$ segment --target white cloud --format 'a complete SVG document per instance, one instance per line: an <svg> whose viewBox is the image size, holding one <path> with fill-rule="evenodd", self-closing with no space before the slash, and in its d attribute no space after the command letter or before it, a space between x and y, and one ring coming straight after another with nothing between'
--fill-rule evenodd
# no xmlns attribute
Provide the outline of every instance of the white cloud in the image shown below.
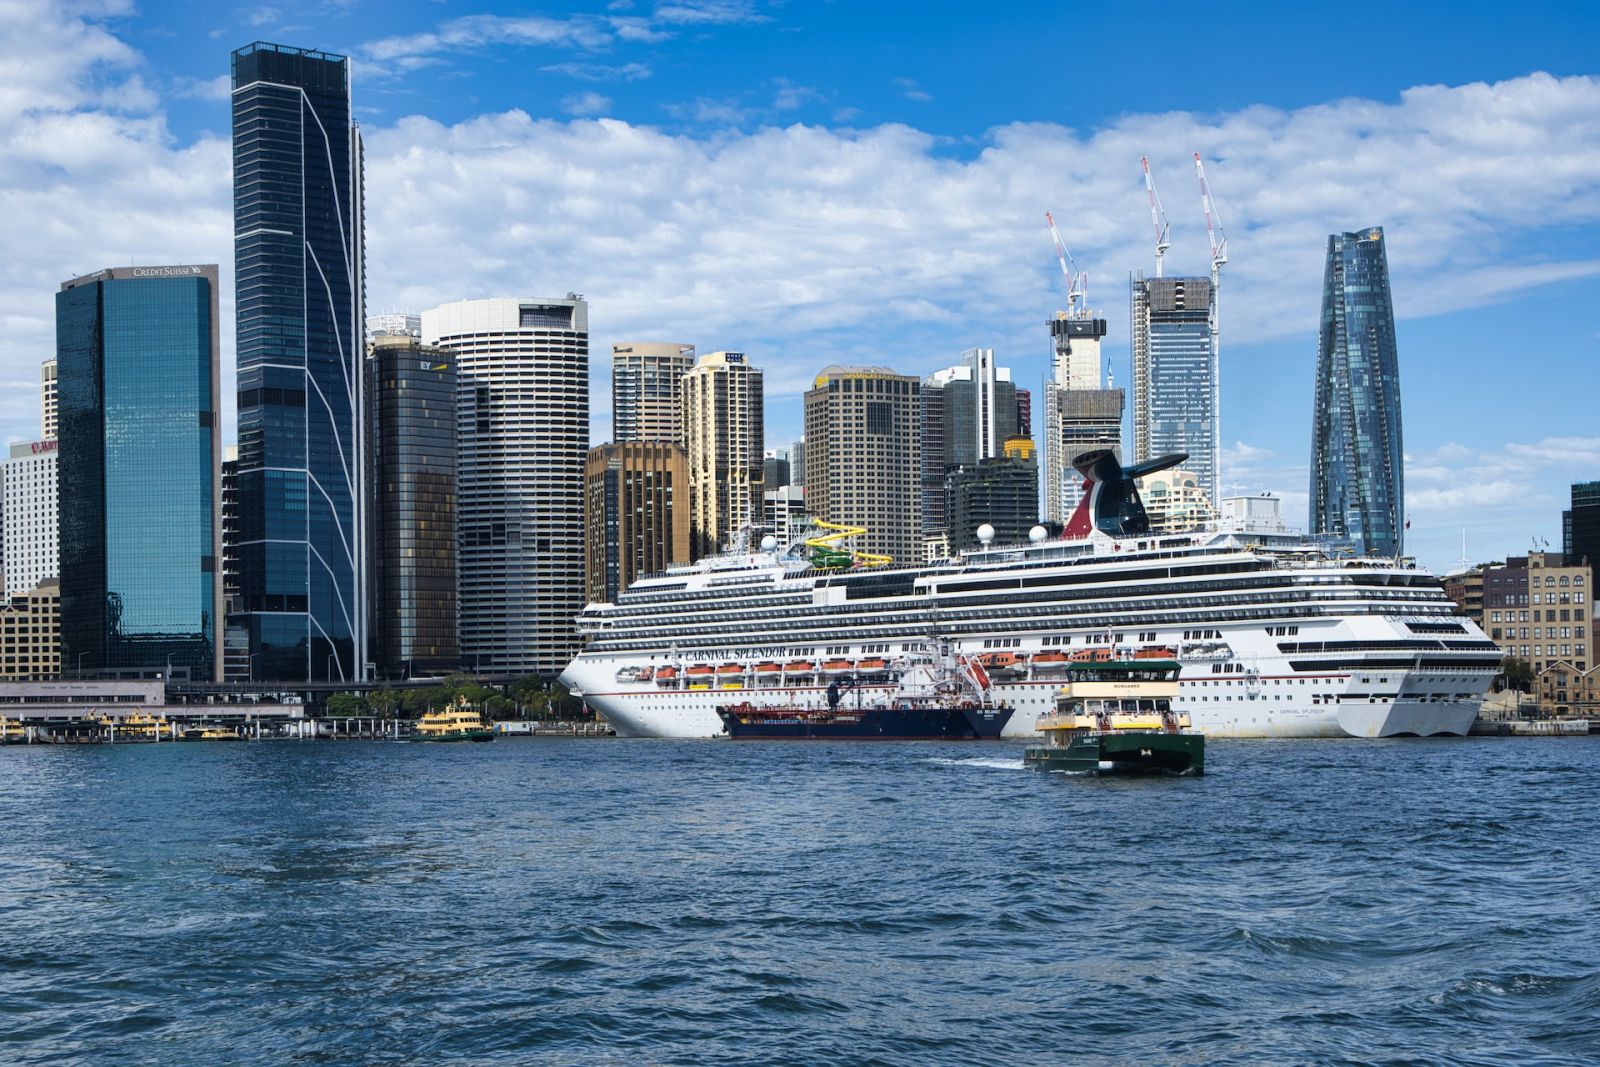
<svg viewBox="0 0 1600 1067"><path fill-rule="evenodd" d="M659 22L671 24L694 25L748 23L768 21L768 17L760 14L749 0L673 0L673 2L658 3L653 16Z"/></svg>
<svg viewBox="0 0 1600 1067"><path fill-rule="evenodd" d="M581 81L597 82L604 81L634 81L649 78L653 72L647 64L635 62L619 65L609 65L571 62L557 64L546 65L540 68L544 72L563 74Z"/></svg>
<svg viewBox="0 0 1600 1067"><path fill-rule="evenodd" d="M591 90L565 96L561 102L561 108L566 114L582 117L589 117L603 114L612 107L612 99Z"/></svg>
<svg viewBox="0 0 1600 1067"><path fill-rule="evenodd" d="M709 132L675 132L608 119L550 120L510 111L449 125L421 117L367 124L369 293L375 305L415 308L475 295L585 292L590 299L597 378L613 339L659 336L748 351L768 372L774 420L820 366L838 360L928 371L974 343L1007 351L1022 380L1036 376L1042 321L1061 298L1042 211L1052 207L1091 283L1091 300L1113 324L1126 322L1123 272L1151 258L1137 158L1150 153L1173 223L1172 273L1204 269L1206 247L1188 151L1201 150L1232 238L1223 301L1224 344L1307 334L1315 328L1327 232L1385 224L1401 317L1476 307L1520 289L1600 271L1593 257L1540 257L1540 229L1600 223L1600 78L1535 75L1491 85L1414 88L1393 101L1347 100L1289 111L1258 107L1206 116L1183 113L1127 115L1086 133L1043 122L1004 125L963 146L902 125L840 130L800 124L740 130L741 123L778 115L733 101L695 101L689 119L722 124ZM226 141L176 144L150 94L131 79L142 59L99 25L38 0L0 25L0 309L8 356L0 377L26 382L53 345L53 293L63 278L129 260L219 262L231 274L230 172ZM1547 486L1497 507L1496 526L1555 522L1565 478L1600 467L1600 444L1584 437L1494 448L1482 441L1412 457L1407 474L1418 539L1468 516L1466 484L1494 497L1502 483ZM1223 483L1283 492L1290 521L1304 521L1304 441L1238 444L1224 455ZM454 20L451 41L538 40L581 49L585 33L615 34L609 18L578 29L564 20ZM0 396L0 433L32 434L36 400L28 389ZM392 55L427 60L443 39L393 46Z"/></svg>
<svg viewBox="0 0 1600 1067"><path fill-rule="evenodd" d="M893 82L899 87L904 98L917 102L929 102L933 99L932 95L922 88L915 79L904 77L896 77Z"/></svg>
<svg viewBox="0 0 1600 1067"><path fill-rule="evenodd" d="M471 50L491 45L531 45L586 49L602 48L612 40L612 32L603 21L586 17L554 18L539 16L505 16L482 14L459 17L442 23L433 31L387 37L367 44L363 51L378 63L422 58L441 52Z"/></svg>

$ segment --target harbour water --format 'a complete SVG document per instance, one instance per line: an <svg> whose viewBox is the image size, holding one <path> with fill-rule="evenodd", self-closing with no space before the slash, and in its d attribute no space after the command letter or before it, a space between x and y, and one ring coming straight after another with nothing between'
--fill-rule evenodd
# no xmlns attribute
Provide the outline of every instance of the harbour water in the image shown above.
<svg viewBox="0 0 1600 1067"><path fill-rule="evenodd" d="M504 740L488 746L428 746L373 742L10 748L0 752L0 1063L722 1063L1363 1062L1595 1064L1600 1053L1600 738L1211 743L1205 778L1149 781L1072 779L1021 770L1021 745Z"/></svg>

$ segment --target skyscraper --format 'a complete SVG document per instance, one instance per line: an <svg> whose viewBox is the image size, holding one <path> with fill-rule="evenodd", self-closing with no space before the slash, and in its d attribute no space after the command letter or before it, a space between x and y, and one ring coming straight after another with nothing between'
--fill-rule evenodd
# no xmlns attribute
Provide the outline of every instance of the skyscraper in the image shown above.
<svg viewBox="0 0 1600 1067"><path fill-rule="evenodd" d="M1218 434L1218 382L1209 324L1213 291L1211 280L1205 277L1145 277L1136 274L1131 280L1134 429L1134 462L1174 453L1188 454L1187 466L1213 506L1217 504Z"/></svg>
<svg viewBox="0 0 1600 1067"><path fill-rule="evenodd" d="M1359 232L1330 235L1328 243L1316 372L1310 475L1310 533L1352 539L1368 554L1391 557L1403 551L1403 451L1398 358L1383 231L1376 227Z"/></svg>
<svg viewBox="0 0 1600 1067"><path fill-rule="evenodd" d="M52 440L57 438L57 420L58 416L57 399L57 362L54 358L43 361L41 368L41 430L42 438Z"/></svg>
<svg viewBox="0 0 1600 1067"><path fill-rule="evenodd" d="M366 608L362 474L364 239L361 141L351 118L348 60L342 56L258 42L232 53L233 160L237 322L241 623L248 631L255 677L278 680L349 680L364 676Z"/></svg>
<svg viewBox="0 0 1600 1067"><path fill-rule="evenodd" d="M55 439L11 444L8 457L0 466L0 480L3 484L3 504L0 508L0 524L3 528L3 556L6 593L18 595L36 587L42 580L59 577L58 472L58 453Z"/></svg>
<svg viewBox="0 0 1600 1067"><path fill-rule="evenodd" d="M716 352L702 355L682 380L683 432L688 464L688 489L692 555L696 559L715 553L729 536L760 521L762 512L764 424L763 372L751 366L742 352Z"/></svg>
<svg viewBox="0 0 1600 1067"><path fill-rule="evenodd" d="M1580 566L1586 564L1600 571L1600 480L1571 484L1571 507L1563 514L1563 549L1568 566Z"/></svg>
<svg viewBox="0 0 1600 1067"><path fill-rule="evenodd" d="M668 564L689 562L690 530L686 491L687 473L685 450L675 444L660 442L626 442L600 445L588 453L585 475L585 593L587 601L612 603L639 575L664 570Z"/></svg>
<svg viewBox="0 0 1600 1067"><path fill-rule="evenodd" d="M456 458L457 378L454 360L444 350L423 345L408 332L380 334L373 339L367 364L368 442L371 595L370 660L386 678L448 672L460 666L457 602Z"/></svg>
<svg viewBox="0 0 1600 1067"><path fill-rule="evenodd" d="M613 437L616 442L651 441L684 444L684 435L681 378L695 365L695 346L688 344L636 342L625 342L612 346L612 381Z"/></svg>
<svg viewBox="0 0 1600 1067"><path fill-rule="evenodd" d="M572 292L564 298L466 300L422 313L422 341L453 353L458 374L458 545L460 633L463 663L476 671L503 676L556 675L579 647L574 620L584 603L583 482L589 430L587 303Z"/></svg>
<svg viewBox="0 0 1600 1067"><path fill-rule="evenodd" d="M920 379L883 368L834 366L824 369L804 397L806 505L811 514L831 522L867 529L854 547L858 551L887 555L902 563L914 563L922 560L921 498Z"/></svg>
<svg viewBox="0 0 1600 1067"><path fill-rule="evenodd" d="M1015 436L1004 442L1003 453L957 469L948 475L946 491L949 501L949 547L954 553L979 545L977 530L986 523L995 529L994 545L1023 544L1039 517L1038 469L1033 442L1025 437Z"/></svg>
<svg viewBox="0 0 1600 1067"><path fill-rule="evenodd" d="M1107 334L1107 323L1088 312L1059 312L1049 323L1052 346L1052 367L1044 385L1045 422L1044 435L1044 513L1049 522L1065 523L1079 502L1083 478L1071 464L1075 457L1090 450L1109 449L1122 459L1122 420L1125 404L1124 390L1107 386L1100 341Z"/></svg>
<svg viewBox="0 0 1600 1067"><path fill-rule="evenodd" d="M963 352L960 364L936 372L923 379L921 397L923 455L921 460L923 533L946 530L947 498L945 479L954 470L1002 455L1004 443L1018 433L1019 407L1010 369L997 366L992 349L971 349Z"/></svg>
<svg viewBox="0 0 1600 1067"><path fill-rule="evenodd" d="M115 268L64 282L56 298L59 419L62 432L58 477L71 489L60 498L62 651L75 670L185 670L196 680L220 679L223 593L220 499L221 449L218 267L207 265Z"/></svg>

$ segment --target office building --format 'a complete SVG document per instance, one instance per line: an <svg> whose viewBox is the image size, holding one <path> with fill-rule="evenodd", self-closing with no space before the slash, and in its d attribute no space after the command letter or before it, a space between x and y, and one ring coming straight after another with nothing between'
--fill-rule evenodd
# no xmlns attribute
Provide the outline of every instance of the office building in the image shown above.
<svg viewBox="0 0 1600 1067"><path fill-rule="evenodd" d="M46 680L58 677L62 673L59 616L59 584L55 578L50 578L25 591L10 593L0 601L0 680L11 681Z"/></svg>
<svg viewBox="0 0 1600 1067"><path fill-rule="evenodd" d="M457 612L456 443L457 373L450 352L424 345L407 331L375 335L366 364L369 498L366 508L370 524L370 660L382 677L399 678L447 673L461 665Z"/></svg>
<svg viewBox="0 0 1600 1067"><path fill-rule="evenodd" d="M1484 610L1485 591L1484 587L1486 567L1481 565L1468 567L1442 577L1441 584L1447 596L1482 629L1487 632Z"/></svg>
<svg viewBox="0 0 1600 1067"><path fill-rule="evenodd" d="M615 603L618 597L639 575L660 572L670 564L690 561L690 527L687 496L687 457L682 447L668 442L636 441L601 445L589 451L585 469L585 599L590 603Z"/></svg>
<svg viewBox="0 0 1600 1067"><path fill-rule="evenodd" d="M1100 343L1107 333L1106 321L1084 313L1071 317L1064 311L1048 322L1052 346L1052 366L1044 384L1044 513L1049 522L1066 523L1081 500L1083 478L1071 464L1078 455L1098 449L1109 449L1122 459L1122 423L1125 404L1124 391L1107 385Z"/></svg>
<svg viewBox="0 0 1600 1067"><path fill-rule="evenodd" d="M58 435L57 422L58 413L57 400L57 362L54 358L43 361L41 368L41 438L48 440L56 440Z"/></svg>
<svg viewBox="0 0 1600 1067"><path fill-rule="evenodd" d="M1484 629L1505 653L1528 661L1536 675L1558 660L1571 664L1578 671L1588 670L1594 661L1591 654L1592 570L1589 566L1566 567L1563 554L1553 552L1536 552L1520 557L1508 557L1504 564L1487 566L1482 573Z"/></svg>
<svg viewBox="0 0 1600 1067"><path fill-rule="evenodd" d="M219 272L215 265L113 268L64 282L56 298L59 417L61 432L59 479L70 490L60 495L61 652L77 671L183 671L195 681L220 679L224 583L222 571Z"/></svg>
<svg viewBox="0 0 1600 1067"><path fill-rule="evenodd" d="M589 427L587 303L570 292L565 298L468 300L422 312L422 341L453 353L458 377L458 553L460 636L463 664L477 672L499 676L557 675L579 648L574 619L584 604L583 486Z"/></svg>
<svg viewBox="0 0 1600 1067"><path fill-rule="evenodd" d="M1028 389L1016 388L1017 419L1016 426L1016 432L1018 436L1032 438L1032 410L1031 393Z"/></svg>
<svg viewBox="0 0 1600 1067"><path fill-rule="evenodd" d="M1310 471L1310 534L1349 538L1364 554L1388 557L1401 554L1404 540L1402 423L1397 348L1383 231L1378 226L1361 232L1330 235L1328 242L1315 382Z"/></svg>
<svg viewBox="0 0 1600 1067"><path fill-rule="evenodd" d="M419 340L421 333L421 315L402 312L384 312L365 316L365 340L369 345L378 337L407 337Z"/></svg>
<svg viewBox="0 0 1600 1067"><path fill-rule="evenodd" d="M1015 436L1004 442L1002 454L957 468L947 478L949 529L948 550L958 552L979 546L978 529L985 524L993 527L995 534L992 544L1026 544L1030 529L1039 521L1038 469L1033 442L1025 437Z"/></svg>
<svg viewBox="0 0 1600 1067"><path fill-rule="evenodd" d="M792 469L786 450L768 450L764 452L762 483L767 490L791 484Z"/></svg>
<svg viewBox="0 0 1600 1067"><path fill-rule="evenodd" d="M1169 468L1140 479L1140 491L1153 533L1176 533L1194 530L1215 524L1218 513L1200 485L1195 472L1182 468Z"/></svg>
<svg viewBox="0 0 1600 1067"><path fill-rule="evenodd" d="M695 365L695 346L690 344L643 342L623 342L612 347L612 390L613 438L618 443L645 441L684 444L682 378Z"/></svg>
<svg viewBox="0 0 1600 1067"><path fill-rule="evenodd" d="M992 349L971 349L962 353L961 363L924 377L921 393L922 425L922 523L924 536L947 528L947 476L956 469L1001 456L1004 442L1018 433L1019 404L1010 369L997 366Z"/></svg>
<svg viewBox="0 0 1600 1067"><path fill-rule="evenodd" d="M1281 499L1269 492L1251 495L1237 495L1224 498L1218 519L1220 528L1236 532L1253 533L1290 533L1282 518Z"/></svg>
<svg viewBox="0 0 1600 1067"><path fill-rule="evenodd" d="M1186 453L1188 466L1212 505L1218 500L1217 479L1219 438L1217 369L1210 331L1211 303L1215 295L1209 277L1159 277L1147 279L1137 274L1131 280L1134 462L1174 453Z"/></svg>
<svg viewBox="0 0 1600 1067"><path fill-rule="evenodd" d="M1563 550L1568 564L1576 566L1586 563L1592 566L1600 566L1600 480L1571 484L1571 508L1563 512Z"/></svg>
<svg viewBox="0 0 1600 1067"><path fill-rule="evenodd" d="M803 487L805 472L805 440L803 436L793 443L789 451L790 463L790 479L792 484Z"/></svg>
<svg viewBox="0 0 1600 1067"><path fill-rule="evenodd" d="M239 467L241 624L248 631L255 678L288 681L351 680L364 676L366 644L365 524L362 509L364 231L361 140L352 120L348 60L342 56L258 42L232 53L232 93Z"/></svg>
<svg viewBox="0 0 1600 1067"><path fill-rule="evenodd" d="M12 444L0 474L3 485L3 501L0 505L0 525L3 529L3 557L6 593L15 594L31 590L45 580L59 577L58 462L57 443L54 439Z"/></svg>
<svg viewBox="0 0 1600 1067"><path fill-rule="evenodd" d="M682 377L683 432L688 465L691 551L695 559L716 553L729 538L759 521L762 501L764 400L762 371L750 366L742 352L715 352L700 356L691 370Z"/></svg>
<svg viewBox="0 0 1600 1067"><path fill-rule="evenodd" d="M810 523L806 507L804 486L796 484L784 484L776 487L765 489L763 495L762 529L764 533L770 533L778 539L780 549L803 539Z"/></svg>
<svg viewBox="0 0 1600 1067"><path fill-rule="evenodd" d="M825 520L867 530L850 546L856 550L912 564L922 558L921 497L920 379L884 368L832 366L822 371L804 397L805 454L805 489L809 513Z"/></svg>

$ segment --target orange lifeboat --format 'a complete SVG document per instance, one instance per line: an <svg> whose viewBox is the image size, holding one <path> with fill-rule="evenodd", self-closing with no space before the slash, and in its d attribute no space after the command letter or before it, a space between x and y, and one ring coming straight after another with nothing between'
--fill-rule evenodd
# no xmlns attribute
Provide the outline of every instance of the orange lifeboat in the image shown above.
<svg viewBox="0 0 1600 1067"><path fill-rule="evenodd" d="M699 664L688 667L685 673L689 676L693 676L697 677L710 675L714 673L711 666L703 664Z"/></svg>
<svg viewBox="0 0 1600 1067"><path fill-rule="evenodd" d="M727 663L717 667L716 674L723 675L744 674L745 670L744 666L736 663Z"/></svg>
<svg viewBox="0 0 1600 1067"><path fill-rule="evenodd" d="M791 661L783 665L783 670L788 673L800 674L813 672L815 669L814 665L808 660Z"/></svg>
<svg viewBox="0 0 1600 1067"><path fill-rule="evenodd" d="M886 660L880 657L869 657L858 661L857 668L861 670L882 670L887 668L888 664Z"/></svg>
<svg viewBox="0 0 1600 1067"><path fill-rule="evenodd" d="M775 662L763 662L756 665L754 669L756 674L772 674L779 673L784 669L781 665Z"/></svg>
<svg viewBox="0 0 1600 1067"><path fill-rule="evenodd" d="M977 662L986 668L993 669L1001 669L1018 666L1023 662L1022 658L1019 654L1010 652L990 652L982 654L977 657Z"/></svg>
<svg viewBox="0 0 1600 1067"><path fill-rule="evenodd" d="M846 672L851 670L854 666L853 661L846 659L831 659L824 662L822 669L826 672Z"/></svg>
<svg viewBox="0 0 1600 1067"><path fill-rule="evenodd" d="M658 685L666 685L674 683L677 680L678 672L676 668L669 666L664 666L655 671L655 679Z"/></svg>
<svg viewBox="0 0 1600 1067"><path fill-rule="evenodd" d="M652 680L655 673L653 668L649 667L642 667L637 671L636 680L642 682L647 682Z"/></svg>
<svg viewBox="0 0 1600 1067"><path fill-rule="evenodd" d="M1034 655L1031 660L1036 666L1040 665L1063 664L1067 662L1069 658L1066 653L1058 651L1044 651Z"/></svg>
<svg viewBox="0 0 1600 1067"><path fill-rule="evenodd" d="M1133 658L1137 660L1146 659L1176 659L1176 652L1171 646L1146 646L1136 651Z"/></svg>
<svg viewBox="0 0 1600 1067"><path fill-rule="evenodd" d="M1070 658L1071 662L1108 662L1112 660L1113 654L1111 649L1103 648L1095 648L1082 650L1071 654Z"/></svg>

